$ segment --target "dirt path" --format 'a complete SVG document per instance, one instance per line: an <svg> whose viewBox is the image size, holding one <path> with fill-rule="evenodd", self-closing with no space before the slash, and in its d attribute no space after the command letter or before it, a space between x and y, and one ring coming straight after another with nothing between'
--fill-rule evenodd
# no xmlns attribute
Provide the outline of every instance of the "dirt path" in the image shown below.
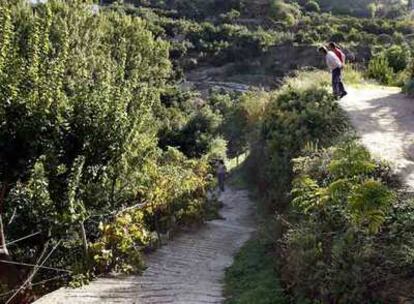
<svg viewBox="0 0 414 304"><path fill-rule="evenodd" d="M61 289L46 296L34 303L39 304L66 304L97 303L109 304L116 303L134 304L149 303L157 304L168 303L184 304L211 303L219 303L223 302L222 284L225 269L232 264L233 256L248 238L253 230L254 225L253 221L254 209L246 191L236 190L227 190L221 198L225 205L221 212L225 220L216 220L208 223L199 230L191 233L184 233L148 257L146 263L148 267L142 276L131 276L99 279L80 289Z"/></svg>
<svg viewBox="0 0 414 304"><path fill-rule="evenodd" d="M361 138L362 142L371 152L375 156L381 159L389 161L396 173L400 175L411 191L414 191L414 100L407 97L400 93L400 89L394 88L372 87L350 90L349 95L340 102L341 106L346 110L351 118L352 122Z"/></svg>

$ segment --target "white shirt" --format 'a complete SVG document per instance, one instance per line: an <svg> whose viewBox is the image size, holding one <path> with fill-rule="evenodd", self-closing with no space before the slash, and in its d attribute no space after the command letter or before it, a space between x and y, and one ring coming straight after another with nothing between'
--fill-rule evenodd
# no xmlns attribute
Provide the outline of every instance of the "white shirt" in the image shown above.
<svg viewBox="0 0 414 304"><path fill-rule="evenodd" d="M328 68L332 71L337 68L342 68L342 64L340 60L337 56L333 51L328 51L327 55L326 56L326 62L328 66Z"/></svg>

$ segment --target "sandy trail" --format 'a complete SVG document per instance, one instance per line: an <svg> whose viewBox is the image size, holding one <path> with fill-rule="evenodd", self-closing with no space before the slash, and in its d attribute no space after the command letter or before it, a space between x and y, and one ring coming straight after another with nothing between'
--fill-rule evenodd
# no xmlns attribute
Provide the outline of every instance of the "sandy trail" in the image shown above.
<svg viewBox="0 0 414 304"><path fill-rule="evenodd" d="M407 97L400 93L400 89L396 88L374 87L355 89L350 90L348 96L343 99L340 103L344 110L349 114L353 125L356 129L364 146L376 157L390 162L396 173L400 175L411 191L414 191L414 100Z"/></svg>
<svg viewBox="0 0 414 304"><path fill-rule="evenodd" d="M220 213L226 220L217 220L209 222L200 229L190 233L183 233L167 245L147 257L146 263L148 267L142 276L130 276L98 279L89 285L79 289L62 288L46 296L35 302L37 304L67 304L94 303L113 304L125 303L132 304L193 303L221 303L223 299L223 281L225 269L232 264L234 255L250 236L254 229L254 223L252 219L254 214L254 208L249 199L247 191L229 189L220 197L225 206Z"/></svg>

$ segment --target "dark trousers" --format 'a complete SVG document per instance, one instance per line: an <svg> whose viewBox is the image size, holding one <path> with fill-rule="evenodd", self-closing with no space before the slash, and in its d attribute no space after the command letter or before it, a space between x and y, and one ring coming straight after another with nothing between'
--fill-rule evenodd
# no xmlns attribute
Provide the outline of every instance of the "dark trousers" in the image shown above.
<svg viewBox="0 0 414 304"><path fill-rule="evenodd" d="M225 174L223 173L219 173L218 176L218 180L219 188L223 193L225 190Z"/></svg>
<svg viewBox="0 0 414 304"><path fill-rule="evenodd" d="M337 68L332 71L332 83L333 91L334 95L339 96L346 94L346 89L345 91L344 85L342 81L342 72L341 68Z"/></svg>

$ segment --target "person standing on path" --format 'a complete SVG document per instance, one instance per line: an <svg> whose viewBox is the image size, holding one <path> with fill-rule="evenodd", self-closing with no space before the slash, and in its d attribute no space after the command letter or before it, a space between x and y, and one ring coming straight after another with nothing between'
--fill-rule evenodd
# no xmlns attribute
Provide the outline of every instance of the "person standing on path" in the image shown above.
<svg viewBox="0 0 414 304"><path fill-rule="evenodd" d="M319 49L319 52L323 54L325 57L327 65L330 70L332 74L332 80L333 94L338 98L342 98L347 95L344 85L342 81L342 69L344 65L343 64L340 59L334 52L329 50L324 46Z"/></svg>
<svg viewBox="0 0 414 304"><path fill-rule="evenodd" d="M225 190L225 180L227 172L227 169L225 165L223 160L219 160L218 162L217 169L217 173L218 183L220 191L224 192Z"/></svg>

